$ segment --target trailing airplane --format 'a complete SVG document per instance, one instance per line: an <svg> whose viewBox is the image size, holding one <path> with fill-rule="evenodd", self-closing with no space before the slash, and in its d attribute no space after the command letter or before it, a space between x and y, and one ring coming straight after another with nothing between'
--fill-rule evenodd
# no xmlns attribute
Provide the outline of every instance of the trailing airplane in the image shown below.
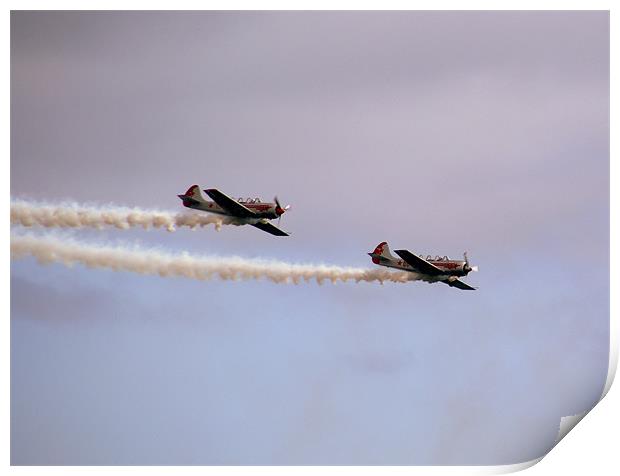
<svg viewBox="0 0 620 476"><path fill-rule="evenodd" d="M278 224L281 217L290 207L290 204L282 208L276 196L273 203L263 202L258 198L239 199L235 200L216 189L207 189L203 191L214 201L205 200L202 195L198 185L194 185L189 188L185 194L177 196L182 200L185 207L208 212L236 218L240 223L251 225L273 235L280 236L288 236L290 235L269 222L269 221L278 217Z"/></svg>
<svg viewBox="0 0 620 476"><path fill-rule="evenodd" d="M442 282L454 287L464 290L473 290L477 289L458 279L459 277L466 276L472 271L477 271L479 268L470 266L466 253L464 253L464 260L453 260L446 256L441 257L437 256L434 258L429 255L425 258L414 254L407 250L397 250L393 251L401 258L399 259L391 254L387 242L381 242L372 253L368 253L371 257L373 263L379 265L416 273L422 275L424 280L432 282Z"/></svg>

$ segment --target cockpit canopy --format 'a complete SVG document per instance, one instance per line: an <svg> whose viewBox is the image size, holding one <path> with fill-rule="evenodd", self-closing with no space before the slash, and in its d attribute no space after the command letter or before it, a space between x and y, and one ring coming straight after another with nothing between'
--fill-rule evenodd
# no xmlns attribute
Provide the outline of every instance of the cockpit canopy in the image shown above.
<svg viewBox="0 0 620 476"><path fill-rule="evenodd" d="M450 261L450 258L446 255L445 255L442 257L438 255L437 254L434 258L432 255L427 255L426 258L421 254L420 253L419 257L426 260L427 261Z"/></svg>
<svg viewBox="0 0 620 476"><path fill-rule="evenodd" d="M253 198L255 199L249 198L245 198L247 199L242 198L238 198L238 203L246 203L250 204L257 203L261 203L261 202L260 198Z"/></svg>

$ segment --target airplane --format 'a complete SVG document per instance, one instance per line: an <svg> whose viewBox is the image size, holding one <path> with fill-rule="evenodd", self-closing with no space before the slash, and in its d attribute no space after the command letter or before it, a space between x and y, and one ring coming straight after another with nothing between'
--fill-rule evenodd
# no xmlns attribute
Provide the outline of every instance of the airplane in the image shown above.
<svg viewBox="0 0 620 476"><path fill-rule="evenodd" d="M183 194L177 196L182 200L185 207L236 218L240 223L249 224L268 233L278 236L291 236L268 221L272 219L278 218L278 224L281 217L290 207L290 204L282 208L276 196L273 203L263 202L258 198L250 199L252 198L235 200L216 189L207 189L203 191L214 201L205 200L202 195L198 185L193 185Z"/></svg>
<svg viewBox="0 0 620 476"><path fill-rule="evenodd" d="M476 266L472 267L469 263L466 251L464 254L464 260L453 260L446 256L442 257L438 256L434 258L429 255L425 258L414 254L407 250L393 250L401 258L399 259L391 254L387 242L382 242L377 246L373 252L367 254L372 257L372 262L379 265L416 273L421 274L423 280L433 282L442 282L454 287L464 290L475 290L475 288L458 279L459 277L466 276L472 271L479 270Z"/></svg>

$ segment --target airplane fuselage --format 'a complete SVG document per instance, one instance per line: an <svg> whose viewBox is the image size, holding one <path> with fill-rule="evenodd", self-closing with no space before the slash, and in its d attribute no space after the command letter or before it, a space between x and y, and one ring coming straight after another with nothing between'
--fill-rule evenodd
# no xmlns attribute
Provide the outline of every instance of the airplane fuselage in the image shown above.
<svg viewBox="0 0 620 476"><path fill-rule="evenodd" d="M188 208L199 210L222 215L236 217L213 201L199 201L187 196L183 198L183 205ZM268 203L258 202L259 203L239 202L244 206L252 211L256 214L256 218L269 220L278 218L279 215L276 212L276 203Z"/></svg>
<svg viewBox="0 0 620 476"><path fill-rule="evenodd" d="M289 236L291 235L269 222L278 217L278 223L282 215L289 209L290 205L282 207L275 196L274 203L264 202L257 198L235 199L214 188L203 190L213 201L205 200L198 185L193 185L183 194L178 195L185 207L219 215L230 218L230 223L241 225L248 224L276 236Z"/></svg>
<svg viewBox="0 0 620 476"><path fill-rule="evenodd" d="M465 270L466 262L463 260L453 260L449 259L445 260L430 259L426 259L427 262L445 271L445 276L466 276L470 272ZM374 263L383 266L406 271L420 273L415 269L402 259L394 258L389 258L376 254L370 254Z"/></svg>
<svg viewBox="0 0 620 476"><path fill-rule="evenodd" d="M459 277L467 276L472 271L478 268L470 266L467 257L467 253L464 253L464 260L453 260L445 256L437 256L434 258L430 255L425 256L420 255L416 255L405 249L395 250L396 257L391 254L387 242L380 242L372 253L368 253L371 257L374 264L417 274L419 279L431 282L442 282L454 287L464 290L475 290L475 288L460 280Z"/></svg>

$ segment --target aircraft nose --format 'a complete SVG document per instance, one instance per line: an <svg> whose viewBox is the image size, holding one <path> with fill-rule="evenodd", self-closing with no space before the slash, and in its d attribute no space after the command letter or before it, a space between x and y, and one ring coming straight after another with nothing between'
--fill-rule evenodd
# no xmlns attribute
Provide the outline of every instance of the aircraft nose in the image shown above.
<svg viewBox="0 0 620 476"><path fill-rule="evenodd" d="M276 214L279 216L280 216L290 209L290 207L292 206L288 205L283 208L278 204L277 203L275 210Z"/></svg>

